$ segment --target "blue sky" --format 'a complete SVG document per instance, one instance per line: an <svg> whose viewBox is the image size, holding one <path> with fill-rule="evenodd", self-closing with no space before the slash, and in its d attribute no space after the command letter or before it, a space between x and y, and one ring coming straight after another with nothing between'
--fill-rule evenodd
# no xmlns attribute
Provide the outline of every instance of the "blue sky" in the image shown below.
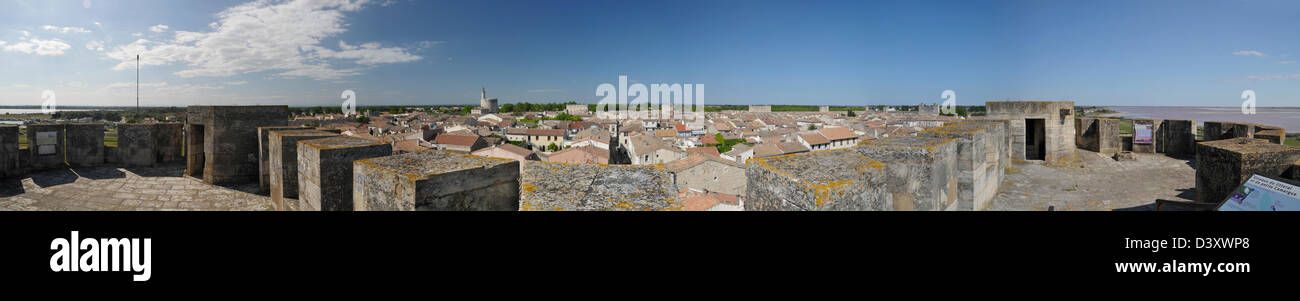
<svg viewBox="0 0 1300 301"><path fill-rule="evenodd" d="M480 85L503 102L596 101L595 88L625 75L635 82L704 84L707 104L799 104L864 105L939 102L942 90L955 90L959 104L980 104L988 100L1073 100L1080 105L1154 105L1237 106L1243 89L1256 90L1259 106L1300 106L1300 1L826 1L410 1L406 0L220 1L26 1L0 0L0 82L0 105L39 105L42 90L55 91L59 105L134 105L135 54L142 54L141 100L143 105L244 104L338 105L342 90L355 90L359 105L477 103Z"/></svg>

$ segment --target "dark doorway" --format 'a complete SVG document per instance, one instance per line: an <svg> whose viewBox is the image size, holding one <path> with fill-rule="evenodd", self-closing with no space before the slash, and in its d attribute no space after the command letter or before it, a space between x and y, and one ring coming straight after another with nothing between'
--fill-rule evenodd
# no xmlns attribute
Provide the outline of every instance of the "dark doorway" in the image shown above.
<svg viewBox="0 0 1300 301"><path fill-rule="evenodd" d="M1026 160L1044 160L1046 154L1045 123L1045 119L1026 119L1026 125L1025 148Z"/></svg>
<svg viewBox="0 0 1300 301"><path fill-rule="evenodd" d="M191 125L187 128L184 148L186 154L187 174L194 177L201 178L203 177L206 160L205 151L205 126L201 125Z"/></svg>

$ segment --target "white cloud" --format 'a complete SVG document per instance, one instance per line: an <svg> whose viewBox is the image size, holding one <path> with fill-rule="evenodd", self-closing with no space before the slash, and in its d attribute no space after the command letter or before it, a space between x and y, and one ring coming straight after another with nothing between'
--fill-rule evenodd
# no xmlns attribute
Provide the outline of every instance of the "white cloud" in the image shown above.
<svg viewBox="0 0 1300 301"><path fill-rule="evenodd" d="M340 40L338 51L321 45L321 41L347 31L343 13L360 9L370 1L366 0L295 0L286 2L256 1L236 6L217 14L218 21L211 24L212 32L177 32L172 41L153 41L140 39L130 44L117 47L105 54L110 58L122 61L113 70L125 70L134 69L135 54L142 54L141 63L145 65L183 64L188 67L174 74L183 77L197 77L202 76L223 77L256 72L277 72L269 77L310 78L320 80L329 80L358 75L365 69L381 64L410 62L422 59L403 47L384 47L381 43L370 42L352 46ZM356 67L338 66L355 63Z"/></svg>
<svg viewBox="0 0 1300 301"><path fill-rule="evenodd" d="M1294 64L1297 62L1294 60L1290 60L1286 61L1278 61L1277 64Z"/></svg>
<svg viewBox="0 0 1300 301"><path fill-rule="evenodd" d="M1238 51L1232 53L1235 55L1240 56L1249 56L1262 57L1266 56L1266 55L1259 51L1253 50L1242 50Z"/></svg>
<svg viewBox="0 0 1300 301"><path fill-rule="evenodd" d="M195 96L211 96L204 93L205 91L220 90L225 88L220 86L201 84L185 84L173 85L166 82L140 82L141 94L145 94L155 98L162 97ZM133 95L136 87L134 82L117 82L106 85L101 92L113 95Z"/></svg>
<svg viewBox="0 0 1300 301"><path fill-rule="evenodd" d="M50 25L46 25L42 28L48 31L56 32L65 34L70 33L90 33L93 32L85 28L75 27L59 27Z"/></svg>
<svg viewBox="0 0 1300 301"><path fill-rule="evenodd" d="M225 85L235 86L236 85L244 85L248 83L248 81L235 81L231 82L225 82Z"/></svg>
<svg viewBox="0 0 1300 301"><path fill-rule="evenodd" d="M72 47L68 44L58 39L47 40L43 40L35 38L31 38L21 42L7 46L3 46L3 50L9 52L21 52L27 54L35 54L43 56L55 55L54 56L65 54L63 53ZM0 45L4 45L2 42Z"/></svg>
<svg viewBox="0 0 1300 301"><path fill-rule="evenodd" d="M95 51L104 51L104 43L101 41L90 41L92 42L88 42L85 46L88 50Z"/></svg>
<svg viewBox="0 0 1300 301"><path fill-rule="evenodd" d="M167 25L159 24L160 25L156 25L149 28L149 31L160 33L167 31L169 27Z"/></svg>
<svg viewBox="0 0 1300 301"><path fill-rule="evenodd" d="M133 89L137 86L135 82L117 82L115 83L111 83L105 86L106 89L122 89L129 88ZM144 82L139 84L141 88L150 87L164 87L169 84L166 82Z"/></svg>

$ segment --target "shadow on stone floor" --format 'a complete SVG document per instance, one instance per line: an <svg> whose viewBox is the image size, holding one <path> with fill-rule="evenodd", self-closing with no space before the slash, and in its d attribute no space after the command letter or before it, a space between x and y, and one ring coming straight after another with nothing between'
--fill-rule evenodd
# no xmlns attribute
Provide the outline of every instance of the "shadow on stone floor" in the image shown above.
<svg viewBox="0 0 1300 301"><path fill-rule="evenodd" d="M26 192L24 188L20 179L14 178L6 178L4 179L0 179L0 198L5 198L23 194Z"/></svg>
<svg viewBox="0 0 1300 301"><path fill-rule="evenodd" d="M40 187L45 188L75 182L78 177L71 169L63 168L64 169L48 170L30 174L33 183Z"/></svg>
<svg viewBox="0 0 1300 301"><path fill-rule="evenodd" d="M141 177L184 177L184 165L163 165L155 167L136 167L124 168L128 171Z"/></svg>
<svg viewBox="0 0 1300 301"><path fill-rule="evenodd" d="M1153 203L1145 204L1137 206L1121 208L1115 208L1111 211L1155 211L1157 205L1154 201Z"/></svg>
<svg viewBox="0 0 1300 301"><path fill-rule="evenodd" d="M74 168L73 172L81 177L94 180L101 180L125 178L126 174L116 168L102 167L93 167L91 168Z"/></svg>

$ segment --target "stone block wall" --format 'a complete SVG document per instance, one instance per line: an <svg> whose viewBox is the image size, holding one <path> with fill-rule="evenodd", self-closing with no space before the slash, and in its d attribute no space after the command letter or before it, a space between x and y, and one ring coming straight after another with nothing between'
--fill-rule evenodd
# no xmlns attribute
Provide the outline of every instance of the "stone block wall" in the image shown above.
<svg viewBox="0 0 1300 301"><path fill-rule="evenodd" d="M677 189L674 184L672 175L661 165L621 165L575 164L537 161L525 164L520 180L521 184L519 211L661 211L682 210L682 200L677 199Z"/></svg>
<svg viewBox="0 0 1300 301"><path fill-rule="evenodd" d="M364 139L347 137L335 137L323 139L307 140L298 143L298 181L299 203L287 207L292 210L352 211L354 207L353 200L353 186L354 162L358 160L388 156L392 155L392 147L388 144Z"/></svg>
<svg viewBox="0 0 1300 301"><path fill-rule="evenodd" d="M354 209L358 211L399 211L422 210L455 211L514 211L519 209L520 200L519 161L466 155L434 150L425 150L405 154L354 161L353 177L354 181L353 192Z"/></svg>
<svg viewBox="0 0 1300 301"><path fill-rule="evenodd" d="M259 168L259 193L269 193L270 181L270 165L269 167L270 157L268 153L269 143L267 139L271 130L308 129L304 126L272 126L270 127L259 127L257 131L259 154L258 152Z"/></svg>
<svg viewBox="0 0 1300 301"><path fill-rule="evenodd" d="M155 163L170 163L183 162L184 158L183 150L184 134L184 125L180 123L154 123L154 143L156 151L155 158Z"/></svg>
<svg viewBox="0 0 1300 301"><path fill-rule="evenodd" d="M1197 120L1164 120L1161 126L1162 135L1156 138L1160 141L1158 151L1173 156L1187 157L1195 155L1197 139Z"/></svg>
<svg viewBox="0 0 1300 301"><path fill-rule="evenodd" d="M12 125L0 125L0 178L14 177L23 173L19 164L21 156L19 150L19 127Z"/></svg>
<svg viewBox="0 0 1300 301"><path fill-rule="evenodd" d="M922 137L899 137L866 141L854 148L861 154L868 158L884 163L886 187L891 196L893 204L892 210L907 211L923 211L956 210L958 206L957 197L956 162L957 144L955 139Z"/></svg>
<svg viewBox="0 0 1300 301"><path fill-rule="evenodd" d="M26 134L28 143L29 155L25 164L30 170L35 171L58 168L63 168L67 166L65 162L66 147L65 142L65 128L64 124L28 124ZM53 133L53 141L46 145L39 145L39 141L51 139L40 139L36 138L43 133Z"/></svg>
<svg viewBox="0 0 1300 301"><path fill-rule="evenodd" d="M1198 202L1214 203L1224 201L1234 189L1253 175L1257 174L1274 178L1282 178L1300 159L1300 147L1280 145L1262 139L1244 138L1232 138L1198 143L1196 158L1196 193Z"/></svg>
<svg viewBox="0 0 1300 301"><path fill-rule="evenodd" d="M298 141L336 137L336 134L312 130L273 130L268 134L269 178L270 183L269 187L270 195L278 210L288 210L285 198L298 198Z"/></svg>
<svg viewBox="0 0 1300 301"><path fill-rule="evenodd" d="M1249 123L1210 121L1204 123L1203 137L1202 141L1212 141L1243 137L1252 137L1255 132L1256 124Z"/></svg>
<svg viewBox="0 0 1300 301"><path fill-rule="evenodd" d="M1053 164L1062 164L1070 162L1076 159L1074 151L1076 147L1075 138L1075 114L1073 101L1018 101L996 102L986 102L987 113L985 119L996 120L1010 120L1010 128L1006 129L1014 138L1011 149L1011 158L1019 160L1026 160L1026 135L1028 119L1043 119L1044 125L1044 137L1045 149L1044 160Z"/></svg>
<svg viewBox="0 0 1300 301"><path fill-rule="evenodd" d="M1076 118L1076 146L1079 148L1101 153L1116 153L1123 150L1123 145L1119 131L1120 124L1121 120L1112 118Z"/></svg>
<svg viewBox="0 0 1300 301"><path fill-rule="evenodd" d="M73 167L88 167L99 166L105 163L104 145L105 129L105 124L101 123L70 123L65 125L66 143L67 149L65 155L67 163Z"/></svg>
<svg viewBox="0 0 1300 301"><path fill-rule="evenodd" d="M1285 129L1279 127L1263 125L1256 126L1255 138L1268 140L1273 143L1284 144L1286 137L1286 133Z"/></svg>
<svg viewBox="0 0 1300 301"><path fill-rule="evenodd" d="M1152 126L1152 144L1140 144L1135 141L1132 146L1132 151L1136 153L1156 153L1158 149L1160 149L1163 142L1160 138L1164 136L1162 130L1163 119L1133 119L1132 122L1134 126L1134 133L1136 138L1136 129L1138 125L1148 125Z"/></svg>
<svg viewBox="0 0 1300 301"><path fill-rule="evenodd" d="M188 111L185 129L188 143L187 152L187 175L201 176L204 181L211 184L241 183L257 181L260 176L258 129L262 127L287 125L289 115L287 106L190 106Z"/></svg>
<svg viewBox="0 0 1300 301"><path fill-rule="evenodd" d="M886 188L885 173L885 164L862 155L852 148L749 159L747 168L748 198L744 204L746 211L875 211L890 210L894 208L892 197Z"/></svg>
<svg viewBox="0 0 1300 301"><path fill-rule="evenodd" d="M157 160L157 149L156 147L157 139L153 136L156 128L153 124L124 124L118 124L118 144L117 151L120 164L130 167L142 167L153 166Z"/></svg>
<svg viewBox="0 0 1300 301"><path fill-rule="evenodd" d="M1300 160L1299 160L1292 164L1287 174L1286 178L1290 180L1298 182L1297 185L1300 185Z"/></svg>
<svg viewBox="0 0 1300 301"><path fill-rule="evenodd" d="M1004 129L1000 123L980 122L965 122L925 130L917 135L921 137L950 138L956 140L956 175L958 187L958 210L985 210L996 194L1009 163L1002 160L1011 151L1004 148Z"/></svg>

